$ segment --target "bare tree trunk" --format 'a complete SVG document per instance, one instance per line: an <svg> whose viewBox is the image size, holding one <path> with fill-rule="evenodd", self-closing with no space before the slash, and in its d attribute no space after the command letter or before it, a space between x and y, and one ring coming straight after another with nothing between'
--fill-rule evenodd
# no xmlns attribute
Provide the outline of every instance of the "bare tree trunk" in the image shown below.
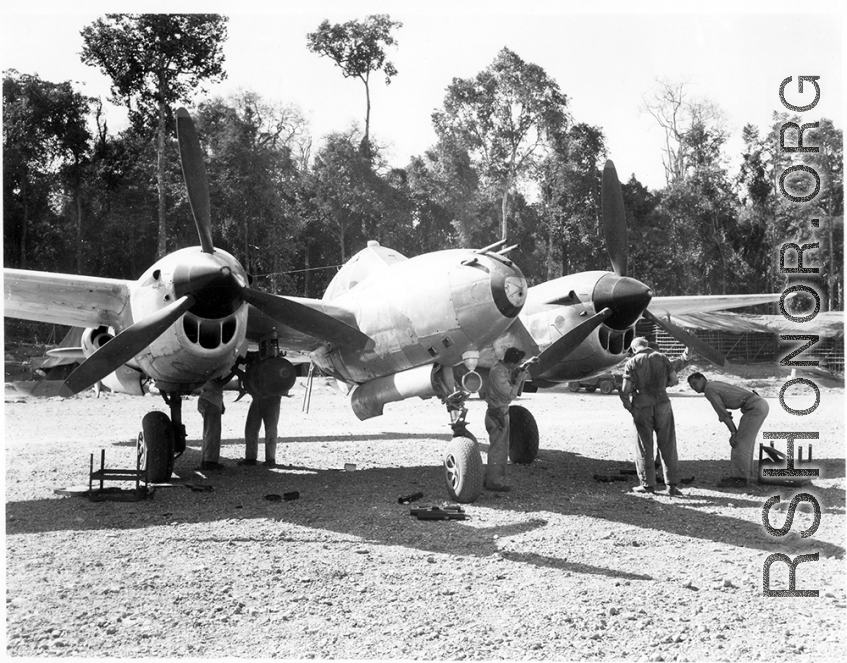
<svg viewBox="0 0 847 663"><path fill-rule="evenodd" d="M310 251L311 247L307 244L305 252L304 293L305 298L311 297L311 280L310 257Z"/></svg>
<svg viewBox="0 0 847 663"><path fill-rule="evenodd" d="M158 202L158 218L159 222L158 235L157 257L161 259L167 252L166 202L165 191L165 133L164 72L159 73L159 108L157 156Z"/></svg>
<svg viewBox="0 0 847 663"><path fill-rule="evenodd" d="M77 177L75 196L76 202L76 258L77 272L82 273L83 256L82 225L82 214L81 203L80 184Z"/></svg>
<svg viewBox="0 0 847 663"><path fill-rule="evenodd" d="M19 255L20 262L19 266L26 269L27 255L26 246L27 242L29 218L28 193L27 181L28 173L25 169L21 184L24 212L20 238Z"/></svg>

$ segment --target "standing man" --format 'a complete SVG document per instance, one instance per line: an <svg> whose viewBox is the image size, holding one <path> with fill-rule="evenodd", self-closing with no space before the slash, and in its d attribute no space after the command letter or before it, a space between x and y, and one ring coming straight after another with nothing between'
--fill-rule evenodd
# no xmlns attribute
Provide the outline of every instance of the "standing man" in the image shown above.
<svg viewBox="0 0 847 663"><path fill-rule="evenodd" d="M221 421L225 408L223 402L223 387L232 379L232 374L209 380L201 388L197 407L203 418L203 433L201 469L215 471L222 470L224 466L220 462L220 452L222 425Z"/></svg>
<svg viewBox="0 0 847 663"><path fill-rule="evenodd" d="M755 392L720 381L707 380L702 373L696 372L687 377L689 384L695 392L704 394L716 411L721 422L730 430L731 462L730 476L721 479L718 483L718 487L745 487L748 480L758 480L758 470L754 456L754 449L757 436L769 412L769 407L766 401ZM730 409L740 409L743 414L737 428L732 419Z"/></svg>
<svg viewBox="0 0 847 663"><path fill-rule="evenodd" d="M280 413L281 395L271 395L266 397L253 396L247 415L245 427L245 457L239 464L248 466L257 464L259 431L264 422L265 431L265 466L276 467L275 457L277 444L277 432Z"/></svg>
<svg viewBox="0 0 847 663"><path fill-rule="evenodd" d="M631 414L637 431L635 467L641 484L632 489L638 493L655 493L656 469L654 463L654 432L659 456L663 466L668 495L681 497L683 493L678 488L677 466L678 462L674 419L671 403L666 391L667 387L676 385L677 379L672 364L665 355L650 348L646 337L636 337L630 347L634 354L626 363L620 397L626 410Z"/></svg>
<svg viewBox="0 0 847 663"><path fill-rule="evenodd" d="M503 358L490 369L485 397L488 406L485 417L485 425L490 441L484 484L485 489L500 492L508 492L511 488L505 483L510 437L510 428L509 405L516 397L528 375L527 366L537 361L535 356L522 365L520 363L526 353L518 348L510 347L505 352Z"/></svg>

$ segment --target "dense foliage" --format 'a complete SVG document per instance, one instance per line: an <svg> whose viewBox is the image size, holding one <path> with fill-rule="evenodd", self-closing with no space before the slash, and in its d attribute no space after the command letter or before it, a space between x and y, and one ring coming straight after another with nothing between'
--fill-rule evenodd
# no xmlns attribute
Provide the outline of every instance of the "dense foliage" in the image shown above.
<svg viewBox="0 0 847 663"><path fill-rule="evenodd" d="M356 129L340 129L322 139L314 152L305 119L294 105L283 106L249 91L227 99L211 98L191 110L207 157L215 243L238 257L264 289L285 294L320 296L336 268L373 238L408 255L458 246L481 247L499 239L507 218L509 241L520 245L512 254L532 283L583 270L609 268L600 229L600 179L607 148L602 128L570 118L567 97L543 70L505 49L474 79L454 79L433 119L439 141L402 168L390 167L373 144ZM740 176L729 175L725 128L709 105L688 103L681 88L664 88L673 124L668 126L667 185L654 192L621 172L630 231L630 273L666 295L779 291L788 283L777 267L782 242L821 243L814 259L822 271L819 288L828 308L843 309L843 133L825 118L803 129L803 145L820 147L819 152L785 152L779 144L797 145L802 118L775 114L764 133L751 124L744 128ZM115 72L115 96L130 95L139 119L119 133L111 133L102 119L102 105L78 93L71 82L53 83L9 69L3 78L4 220L5 265L135 279L158 256L160 180L168 222L169 250L198 242L180 172L172 123L168 123L160 162L155 135L157 104L163 95L152 82L131 82L124 91ZM820 174L820 193L807 204L790 203L779 191L779 176L790 164L807 164ZM328 49L359 34L335 35L327 23L311 36L313 50ZM361 64L367 72L382 67L387 78L396 73L379 53ZM205 76L225 75L221 65L188 75L183 93ZM811 177L795 176L785 183L791 192L809 191ZM398 25L381 16L379 44L393 44L389 31ZM106 38L106 26L94 24L89 42L93 60L93 46ZM119 51L97 58L118 73ZM173 81L166 96L169 105L179 98ZM210 19L219 41L226 24ZM797 128L779 132L786 122L794 122ZM111 17L113 29L125 19ZM161 162L166 177L156 175Z"/></svg>

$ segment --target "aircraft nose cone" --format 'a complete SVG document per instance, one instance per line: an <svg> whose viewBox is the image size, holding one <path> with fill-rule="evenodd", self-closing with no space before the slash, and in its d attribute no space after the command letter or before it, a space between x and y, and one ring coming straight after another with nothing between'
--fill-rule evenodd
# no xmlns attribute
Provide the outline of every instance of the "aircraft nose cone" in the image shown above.
<svg viewBox="0 0 847 663"><path fill-rule="evenodd" d="M510 261L503 259L497 259L489 256L490 262L490 279L492 296L495 304L502 315L508 318L514 318L520 313L526 301L528 287L526 279L519 268Z"/></svg>
<svg viewBox="0 0 847 663"><path fill-rule="evenodd" d="M633 278L606 274L597 283L593 294L594 310L599 311L607 307L611 309L613 313L604 323L614 329L624 329L635 323L649 304L652 298L652 291L649 287Z"/></svg>

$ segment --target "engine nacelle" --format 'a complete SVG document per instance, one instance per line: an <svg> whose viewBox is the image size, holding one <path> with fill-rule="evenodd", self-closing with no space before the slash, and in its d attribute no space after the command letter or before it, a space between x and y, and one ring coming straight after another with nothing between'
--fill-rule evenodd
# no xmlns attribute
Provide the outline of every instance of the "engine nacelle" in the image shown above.
<svg viewBox="0 0 847 663"><path fill-rule="evenodd" d="M271 396L285 396L294 385L296 380L296 370L293 364L281 356L272 356L251 364L245 369L244 384L245 391L255 398L265 398Z"/></svg>
<svg viewBox="0 0 847 663"><path fill-rule="evenodd" d="M115 337L114 333L107 327L102 326L97 328L87 328L82 332L80 345L86 358L92 355L104 345Z"/></svg>

